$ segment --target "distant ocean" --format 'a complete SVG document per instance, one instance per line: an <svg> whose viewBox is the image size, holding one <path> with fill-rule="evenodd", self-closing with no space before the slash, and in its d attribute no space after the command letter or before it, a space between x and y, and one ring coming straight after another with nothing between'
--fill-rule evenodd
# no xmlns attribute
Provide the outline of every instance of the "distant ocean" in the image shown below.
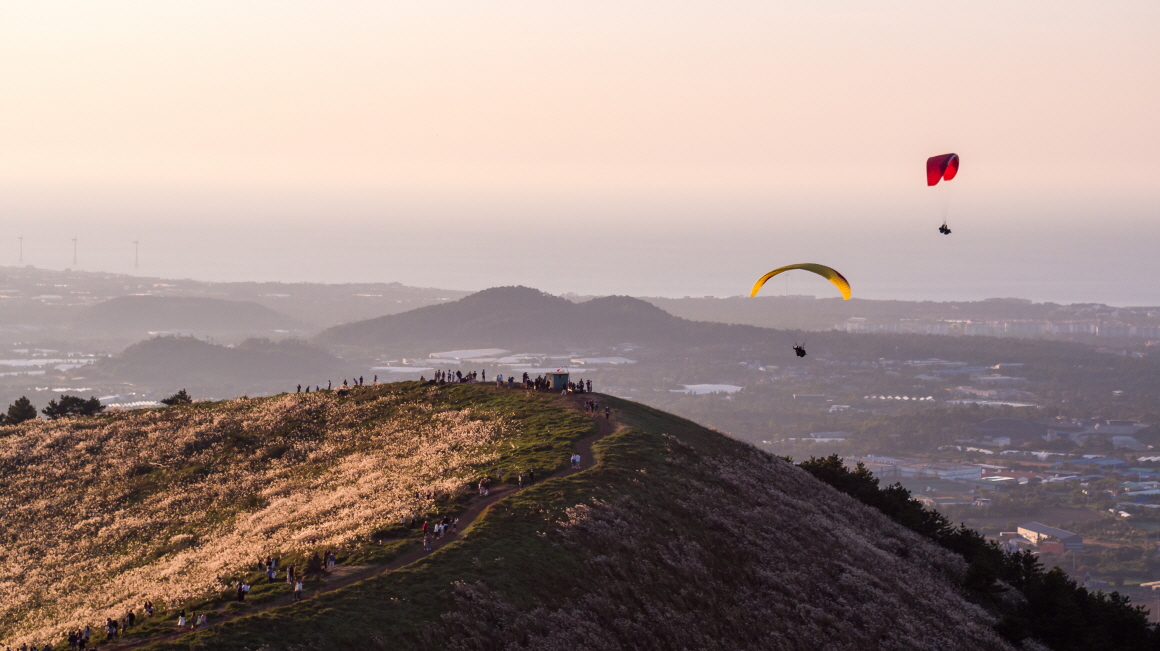
<svg viewBox="0 0 1160 651"><path fill-rule="evenodd" d="M76 269L215 281L396 282L417 286L472 290L517 283L559 293L653 296L729 296L747 294L755 278L773 267L796 262L820 262L837 268L850 279L856 298L947 301L1007 297L1064 303L1097 302L1123 306L1160 305L1160 225L1130 226L1095 221L1022 224L958 219L950 236L939 235L937 217L877 227L874 221L829 224L825 219L763 220L751 216L734 221L687 217L670 222L661 214L638 219L586 218L566 214L520 219L492 215L459 221L437 217L406 218L374 213L341 219L248 220L205 222L193 217L169 220L168 225L146 220L74 220L63 224L40 219L23 229L25 263L53 269L73 268L71 236L78 236ZM833 296L832 286L802 271L770 283L766 292ZM17 226L0 243L0 266L17 264ZM133 241L140 240L140 267L133 267Z"/></svg>

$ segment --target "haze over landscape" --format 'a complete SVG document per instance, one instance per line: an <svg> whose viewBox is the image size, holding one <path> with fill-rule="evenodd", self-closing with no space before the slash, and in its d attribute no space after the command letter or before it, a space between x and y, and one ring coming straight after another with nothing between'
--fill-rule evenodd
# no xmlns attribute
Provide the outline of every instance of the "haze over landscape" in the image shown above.
<svg viewBox="0 0 1160 651"><path fill-rule="evenodd" d="M1160 648L1160 165L1160 4L1153 2L763 2L478 3L50 2L0 5L0 594L0 644L5 649L308 651L359 649L990 649L1113 651Z"/></svg>
<svg viewBox="0 0 1160 651"><path fill-rule="evenodd" d="M13 233L0 248L0 265L17 263L16 235L24 235L25 261L48 268L132 272L134 239L149 275L203 279L347 282L387 281L470 290L522 282L559 294L738 295L769 260L828 260L856 280L862 297L943 300L1014 296L1041 301L1160 305L1160 289L1122 279L1156 274L1151 248L1160 238L1156 111L1160 108L1160 59L1154 2L981 3L959 6L882 2L866 8L835 2L705 4L636 2L578 8L556 3L466 4L455 8L354 2L327 8L308 2L268 4L109 2L93 8L51 2L0 7L0 74L8 97L0 111L0 222ZM951 149L965 157L949 216L963 238L931 239L943 207L921 181L921 160ZM78 264L72 265L71 237L79 237Z"/></svg>

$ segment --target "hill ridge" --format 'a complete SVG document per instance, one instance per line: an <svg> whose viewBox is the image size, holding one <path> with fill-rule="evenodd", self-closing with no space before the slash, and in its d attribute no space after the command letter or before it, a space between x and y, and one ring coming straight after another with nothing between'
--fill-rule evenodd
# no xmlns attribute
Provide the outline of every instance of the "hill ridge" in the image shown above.
<svg viewBox="0 0 1160 651"><path fill-rule="evenodd" d="M650 344L704 342L724 335L757 338L761 330L755 327L690 321L672 315L647 301L627 296L605 296L578 303L524 286L489 288L453 302L417 308L410 311L332 327L316 336L315 341L323 344L381 348L410 353L425 353L448 346L458 349L492 347L519 349L539 346L568 349L609 346L648 340Z"/></svg>
<svg viewBox="0 0 1160 651"><path fill-rule="evenodd" d="M681 418L613 397L596 396L625 427L596 441L597 465L505 495L474 520L469 535L397 571L378 573L300 603L231 619L179 639L156 639L143 645L151 649L372 648L389 640L393 648L500 648L531 639L528 648L554 648L565 643L593 648L738 648L780 638L785 644L888 648L1008 648L991 628L995 616L966 599L957 586L966 564L952 554L789 464ZM98 613L117 615L151 597L165 611L130 628L129 636L169 634L178 608L246 613L285 596L286 583L263 583L253 560L272 554L301 568L312 550L338 549L341 564L385 565L405 557L416 536L398 521L408 513L435 517L468 509L469 485L482 474L512 484L516 470L564 468L576 442L599 433L598 426L561 396L486 385L439 385L404 382L339 393L296 394L0 428L0 470L4 470L7 519L0 525L22 567L0 564L0 571L39 577L46 588L37 602L23 589L1 604L5 621L20 622L4 641L35 642ZM56 463L62 448L98 457L94 469ZM233 605L229 584L251 581L253 604ZM66 588L83 579L80 593Z"/></svg>
<svg viewBox="0 0 1160 651"><path fill-rule="evenodd" d="M502 485L489 495L471 499L462 515L457 518L457 524L462 530L445 534L442 538L433 539L431 551L415 550L382 566L367 565L350 567L351 571L337 576L335 581L325 583L309 594L304 594L303 600L315 598L319 595L341 589L372 577L402 569L459 540L466 539L474 522L497 502L524 488ZM598 432L577 442L576 448L581 457L582 463L580 469L564 468L538 481L541 483L586 470L599 464L599 458L594 455L592 449L594 444L609 434L624 428L617 421L597 418ZM260 615L264 612L293 605L293 595L286 595L263 607L243 615L228 613L223 609L213 610L214 620L208 624L209 629L235 618ZM112 650L136 648L182 637L186 633L177 631L157 637L134 639L111 643L107 648ZM207 629L200 629L198 633L205 633ZM583 463L585 459L589 460L586 467Z"/></svg>

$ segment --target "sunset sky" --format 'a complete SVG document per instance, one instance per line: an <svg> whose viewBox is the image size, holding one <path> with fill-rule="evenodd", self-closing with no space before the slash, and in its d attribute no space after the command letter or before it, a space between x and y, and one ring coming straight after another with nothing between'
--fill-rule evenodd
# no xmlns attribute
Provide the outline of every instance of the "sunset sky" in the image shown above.
<svg viewBox="0 0 1160 651"><path fill-rule="evenodd" d="M294 227L280 253L266 251L265 276L297 280L379 280L471 288L493 282L521 282L557 291L616 291L613 280L590 283L470 274L423 277L377 260L356 272L295 274L306 262L316 271L373 255L373 248L315 248L309 230L320 223L377 234L383 246L434 247L477 263L535 255L540 242L601 268L603 253L573 246L591 236L658 259L642 268L679 269L650 236L660 231L686 262L704 242L707 266L728 268L730 237L792 235L802 244L752 263L761 269L832 252L861 273L871 294L886 298L893 278L849 237L914 238L916 247L947 246L935 232L946 200L963 256L975 259L992 244L1050 226L1075 229L1042 242L1069 258L1086 250L1116 260L1116 242L1160 245L1160 37L1160 4L1152 0L1095 2L554 2L198 2L3 3L0 13L0 226L26 238L26 262L47 267L69 266L60 241L76 235L88 243L89 268L125 272L124 242L139 237L150 254L149 272L219 279L251 277L260 271L211 246L212 236L189 232L190 224L234 227L239 252L258 245L270 225ZM924 158L951 151L962 156L962 172L942 198L924 184ZM728 293L731 279L690 292L663 284L624 285L621 293ZM0 264L15 264L15 246L0 241ZM1074 267L1044 261L1044 278Z"/></svg>

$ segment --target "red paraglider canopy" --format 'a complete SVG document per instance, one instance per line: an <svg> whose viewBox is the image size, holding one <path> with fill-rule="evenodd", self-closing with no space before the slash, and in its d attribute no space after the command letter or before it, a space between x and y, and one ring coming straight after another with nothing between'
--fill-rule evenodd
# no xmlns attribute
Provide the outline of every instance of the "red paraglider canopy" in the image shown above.
<svg viewBox="0 0 1160 651"><path fill-rule="evenodd" d="M953 153L930 157L927 162L927 174L928 186L933 186L938 184L940 180L951 180L956 176L959 165L959 156Z"/></svg>

